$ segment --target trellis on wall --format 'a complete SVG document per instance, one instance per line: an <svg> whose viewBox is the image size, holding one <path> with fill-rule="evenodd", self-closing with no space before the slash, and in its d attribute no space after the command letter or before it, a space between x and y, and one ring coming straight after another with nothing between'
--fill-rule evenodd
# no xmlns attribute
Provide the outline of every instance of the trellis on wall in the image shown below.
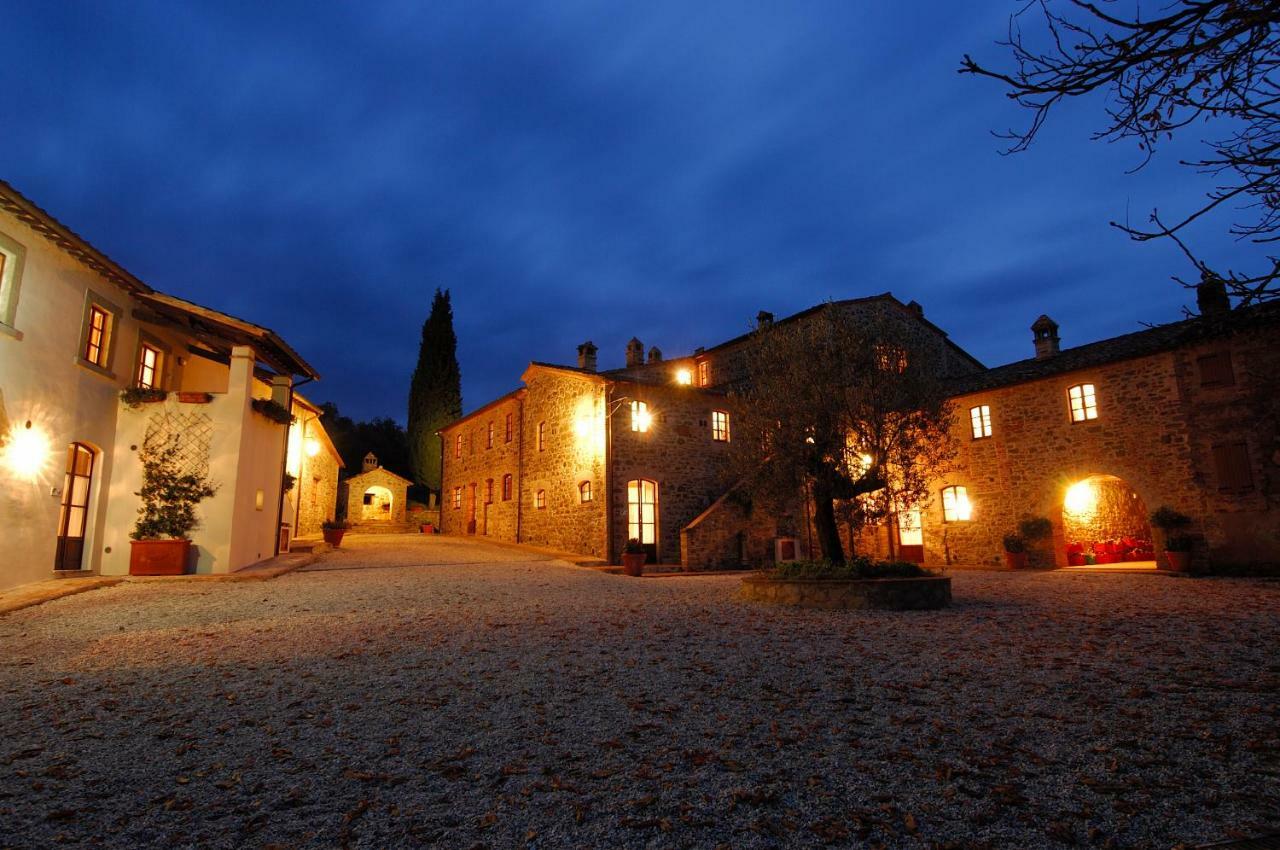
<svg viewBox="0 0 1280 850"><path fill-rule="evenodd" d="M170 446L177 449L176 458L183 473L205 477L209 471L213 424L210 416L203 413L185 413L164 411L153 414L149 419L143 442L144 451L154 452Z"/></svg>

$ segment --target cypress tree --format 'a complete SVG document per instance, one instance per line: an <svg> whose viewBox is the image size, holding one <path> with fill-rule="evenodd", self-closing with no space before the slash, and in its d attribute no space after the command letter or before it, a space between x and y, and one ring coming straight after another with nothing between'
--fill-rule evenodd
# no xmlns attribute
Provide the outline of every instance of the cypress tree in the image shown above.
<svg viewBox="0 0 1280 850"><path fill-rule="evenodd" d="M449 290L436 289L428 319L423 324L418 362L412 377L408 406L408 438L413 477L417 483L438 494L441 486L441 439L435 432L462 415L460 372L456 356L456 338Z"/></svg>

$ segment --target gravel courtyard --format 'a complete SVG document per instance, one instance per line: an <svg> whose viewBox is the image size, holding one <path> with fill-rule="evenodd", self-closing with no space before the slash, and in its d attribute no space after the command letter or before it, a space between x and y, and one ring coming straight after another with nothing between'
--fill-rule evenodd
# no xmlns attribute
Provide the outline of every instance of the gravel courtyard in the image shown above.
<svg viewBox="0 0 1280 850"><path fill-rule="evenodd" d="M875 846L916 848L1173 847L1280 829L1280 583L1125 575L957 573L954 608L936 613L806 612L736 603L737 577L636 579L601 574L505 548L428 537L349 537L345 547L306 569L267 583L128 583L0 617L0 847L71 845L126 847L708 847Z"/></svg>

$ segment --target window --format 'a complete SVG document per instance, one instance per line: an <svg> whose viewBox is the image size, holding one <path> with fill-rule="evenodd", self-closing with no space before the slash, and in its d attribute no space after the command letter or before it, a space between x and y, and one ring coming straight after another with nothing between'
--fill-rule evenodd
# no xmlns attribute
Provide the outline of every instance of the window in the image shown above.
<svg viewBox="0 0 1280 850"><path fill-rule="evenodd" d="M15 329L18 298L25 256L25 248L0 232L0 331L21 339L21 335Z"/></svg>
<svg viewBox="0 0 1280 850"><path fill-rule="evenodd" d="M502 481L502 501L510 501L512 497L513 482L513 478L511 474L504 474Z"/></svg>
<svg viewBox="0 0 1280 850"><path fill-rule="evenodd" d="M544 509L546 505L545 490L539 490L535 492L534 507L537 509Z"/></svg>
<svg viewBox="0 0 1280 850"><path fill-rule="evenodd" d="M546 423L544 421L538 423L537 430L537 450L541 452L545 450L545 437Z"/></svg>
<svg viewBox="0 0 1280 850"><path fill-rule="evenodd" d="M98 367L106 368L110 326L110 317L107 311L95 304L91 304L89 308L87 330L85 341L85 347L82 353L84 360Z"/></svg>
<svg viewBox="0 0 1280 850"><path fill-rule="evenodd" d="M494 500L494 483L492 478L486 480L486 489L485 504L492 504Z"/></svg>
<svg viewBox="0 0 1280 850"><path fill-rule="evenodd" d="M712 437L714 441L725 442L730 442L730 435L729 414L724 411L712 411L711 417L712 431Z"/></svg>
<svg viewBox="0 0 1280 850"><path fill-rule="evenodd" d="M1226 351L1200 356L1197 360L1197 365L1200 377L1200 387L1232 386L1235 382L1230 353Z"/></svg>
<svg viewBox="0 0 1280 850"><path fill-rule="evenodd" d="M992 436L992 429L989 405L980 405L970 409L972 432L973 439L980 439Z"/></svg>
<svg viewBox="0 0 1280 850"><path fill-rule="evenodd" d="M629 481L627 486L628 498L628 539L638 539L643 545L650 546L656 545L656 520L657 484L649 480L640 479Z"/></svg>
<svg viewBox="0 0 1280 850"><path fill-rule="evenodd" d="M591 481L587 480L580 483L579 488L581 503L587 503L592 501L592 486Z"/></svg>
<svg viewBox="0 0 1280 850"><path fill-rule="evenodd" d="M487 426L487 439L486 448L491 449L493 448L495 436L495 424L490 420Z"/></svg>
<svg viewBox="0 0 1280 850"><path fill-rule="evenodd" d="M1245 491L1253 489L1252 473L1247 445L1244 441L1214 445L1212 449L1213 457L1219 489L1225 491Z"/></svg>
<svg viewBox="0 0 1280 850"><path fill-rule="evenodd" d="M138 367L136 377L136 384L139 388L148 389L156 388L159 376L160 352L157 348L145 343L140 346Z"/></svg>
<svg viewBox="0 0 1280 850"><path fill-rule="evenodd" d="M1097 419L1097 411L1095 389L1094 384L1081 384L1070 387L1068 391L1070 406L1071 422L1080 422Z"/></svg>
<svg viewBox="0 0 1280 850"><path fill-rule="evenodd" d="M511 413L507 413L505 416L504 435L504 442L511 442L513 437L513 417Z"/></svg>
<svg viewBox="0 0 1280 850"><path fill-rule="evenodd" d="M462 487L456 487L453 489L452 500L452 505L454 510L460 510L462 506L462 496L463 494Z"/></svg>
<svg viewBox="0 0 1280 850"><path fill-rule="evenodd" d="M634 432L648 432L652 419L647 403L642 401L632 400L631 405L631 430Z"/></svg>
<svg viewBox="0 0 1280 850"><path fill-rule="evenodd" d="M709 361L704 361L697 363L698 385L702 387L710 386Z"/></svg>
<svg viewBox="0 0 1280 850"><path fill-rule="evenodd" d="M972 508L965 486L950 486L942 489L943 517L945 522L955 522L970 521L972 512Z"/></svg>
<svg viewBox="0 0 1280 850"><path fill-rule="evenodd" d="M461 458L463 454L463 435L460 433L455 436L455 458Z"/></svg>

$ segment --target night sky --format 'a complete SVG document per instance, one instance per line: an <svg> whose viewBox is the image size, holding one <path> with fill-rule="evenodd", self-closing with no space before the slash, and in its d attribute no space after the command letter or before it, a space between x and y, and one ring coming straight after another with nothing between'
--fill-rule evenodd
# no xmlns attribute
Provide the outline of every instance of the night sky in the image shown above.
<svg viewBox="0 0 1280 850"><path fill-rule="evenodd" d="M963 53L998 62L1012 2L821 3L413 3L8 3L2 28L4 113L0 175L150 285L277 329L325 376L305 393L359 418L388 414L402 421L420 330L435 286L452 289L466 409L515 387L529 359L574 362L576 345L589 337L601 347L601 368L619 365L632 334L674 356L738 335L762 308L780 317L823 300L887 291L923 303L927 315L988 366L1031 356L1030 323L1043 311L1060 321L1064 345L1075 345L1178 317L1190 295L1168 279L1191 270L1171 244L1133 245L1107 221L1190 210L1209 183L1175 166L1175 156L1195 154L1194 137L1135 175L1136 148L1088 141L1102 119L1102 100L1074 104L1055 116L1031 152L1007 158L989 131L1026 122L994 83L956 74ZM1211 229L1200 234L1213 259L1234 266L1234 248Z"/></svg>

